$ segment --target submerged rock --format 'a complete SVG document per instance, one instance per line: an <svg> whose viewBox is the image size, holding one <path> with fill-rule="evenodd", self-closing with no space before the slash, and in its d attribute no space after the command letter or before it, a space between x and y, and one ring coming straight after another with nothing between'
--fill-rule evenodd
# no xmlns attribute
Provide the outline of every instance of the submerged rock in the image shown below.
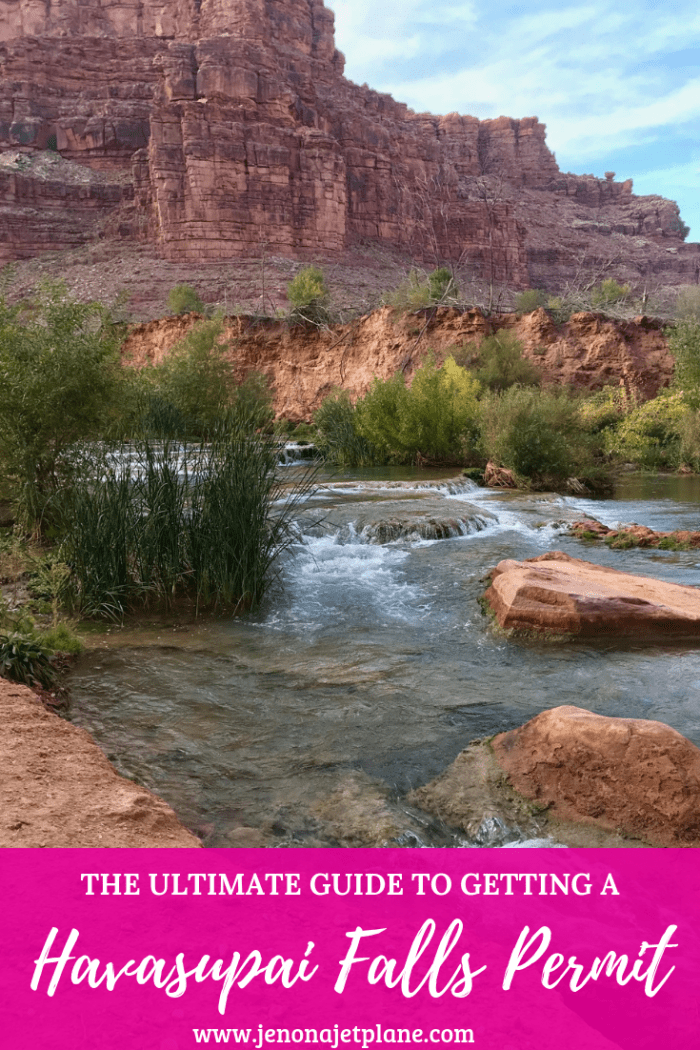
<svg viewBox="0 0 700 1050"><path fill-rule="evenodd" d="M409 801L474 837L486 821L498 820L532 838L544 835L569 846L700 846L700 750L677 731L661 723L646 720L605 717L570 705L543 712L521 727L495 737L490 743L476 742L463 751L440 777L409 795Z"/></svg>
<svg viewBox="0 0 700 1050"><path fill-rule="evenodd" d="M320 521L313 521L312 514L299 518L297 523L302 532L312 535L335 535L340 542L355 542L373 544L383 544L399 540L433 540L453 538L481 531L496 522L496 518L488 511L465 502L439 497L426 496L421 498L394 498L371 502L352 502L333 510L332 514Z"/></svg>
<svg viewBox="0 0 700 1050"><path fill-rule="evenodd" d="M667 531L657 531L645 526L634 523L616 528L611 528L592 518L574 522L568 530L577 538L587 540L601 540L614 549L626 549L631 547L671 549L683 549L700 548L700 531L681 530Z"/></svg>
<svg viewBox="0 0 700 1050"><path fill-rule="evenodd" d="M632 637L638 640L679 640L700 638L700 589L674 584L597 565L555 551L524 561L504 560L491 572L491 584L483 598L502 629L519 632L582 637L605 636Z"/></svg>
<svg viewBox="0 0 700 1050"><path fill-rule="evenodd" d="M75 847L84 848L177 848L201 846L200 840L180 825L170 806L146 789L118 775L104 754L87 732L59 718L45 709L31 690L0 678L0 848Z"/></svg>

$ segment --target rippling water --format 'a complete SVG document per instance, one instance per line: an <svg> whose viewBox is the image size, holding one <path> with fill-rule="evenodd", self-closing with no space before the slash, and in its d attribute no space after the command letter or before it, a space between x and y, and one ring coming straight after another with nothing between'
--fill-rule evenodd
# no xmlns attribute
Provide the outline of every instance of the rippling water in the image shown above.
<svg viewBox="0 0 700 1050"><path fill-rule="evenodd" d="M568 538L565 524L588 512L608 524L636 522L661 529L699 528L700 479L630 477L612 500L493 492L435 477L431 487L414 471L366 471L325 484L305 506L301 542L282 568L283 589L274 592L257 615L185 632L162 630L118 637L118 643L84 655L72 676L73 720L90 730L121 771L155 790L213 847L243 842L287 846L462 845L462 839L405 804L405 794L441 772L470 740L518 725L545 708L569 702L607 715L655 718L670 724L700 745L700 652L688 647L514 642L492 635L477 603L485 573L504 557L526 558L554 548L588 560L681 583L700 585L700 552L616 551ZM416 532L389 543L368 542L379 534L352 528L353 521L395 520L422 498L434 521L444 506L448 521L468 522L447 539L427 540ZM517 830L490 824L475 844L504 844L517 838Z"/></svg>

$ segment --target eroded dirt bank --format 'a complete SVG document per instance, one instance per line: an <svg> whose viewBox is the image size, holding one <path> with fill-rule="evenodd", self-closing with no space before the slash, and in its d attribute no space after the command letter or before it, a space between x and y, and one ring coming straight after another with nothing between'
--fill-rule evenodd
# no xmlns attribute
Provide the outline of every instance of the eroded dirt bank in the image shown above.
<svg viewBox="0 0 700 1050"><path fill-rule="evenodd" d="M180 825L169 806L146 789L119 776L87 732L47 711L31 690L0 678L0 848L70 847L75 848L180 848L201 846L201 841Z"/></svg>
<svg viewBox="0 0 700 1050"><path fill-rule="evenodd" d="M485 318L478 309L462 313L450 308L436 308L404 315L385 307L345 325L321 329L294 327L282 321L255 322L245 317L227 318L225 332L237 377L242 380L249 371L259 371L268 376L275 391L275 413L294 421L308 420L333 388L346 389L354 399L366 392L375 376L385 380L401 368L409 377L431 347L440 357L503 328L513 330L523 344L525 354L542 372L544 383L567 384L590 390L620 384L643 399L651 398L672 379L673 365L661 321L643 317L628 321L607 319L595 313L575 313L566 324L556 325L543 308L526 315L506 314ZM195 315L163 318L132 327L122 350L125 362L138 366L161 361L198 319Z"/></svg>

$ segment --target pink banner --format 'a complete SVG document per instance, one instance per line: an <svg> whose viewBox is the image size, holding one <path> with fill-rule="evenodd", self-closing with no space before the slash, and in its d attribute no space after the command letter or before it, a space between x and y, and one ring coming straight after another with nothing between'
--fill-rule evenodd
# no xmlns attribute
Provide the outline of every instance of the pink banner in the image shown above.
<svg viewBox="0 0 700 1050"><path fill-rule="evenodd" d="M3 850L2 854L3 931L0 958L0 1031L7 1050L187 1050L198 1045L242 1045L254 1049L297 1045L342 1048L459 1044L502 1050L596 1050L696 1046L699 1021L700 936L697 855L693 850L596 850L530 849L268 850Z"/></svg>

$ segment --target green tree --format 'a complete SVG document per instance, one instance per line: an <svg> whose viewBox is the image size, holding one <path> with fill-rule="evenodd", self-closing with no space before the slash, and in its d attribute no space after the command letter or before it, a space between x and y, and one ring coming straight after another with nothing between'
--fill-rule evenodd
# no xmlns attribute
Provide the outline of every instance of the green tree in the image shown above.
<svg viewBox="0 0 700 1050"><path fill-rule="evenodd" d="M690 316L680 320L667 331L669 347L675 360L674 386L682 391L685 403L693 409L700 408L700 320Z"/></svg>
<svg viewBox="0 0 700 1050"><path fill-rule="evenodd" d="M578 403L565 392L539 390L525 387L514 386L500 394L491 394L482 401L482 441L485 454L499 465L509 468L521 479L538 487L556 484L574 475L589 474L593 466L594 439L587 433L580 420Z"/></svg>
<svg viewBox="0 0 700 1050"><path fill-rule="evenodd" d="M221 316L213 319L198 322L159 365L141 372L146 385L147 408L145 413L146 429L169 436L206 435L216 428L234 403L236 396L236 386L230 361L225 357L230 345L223 337L224 323Z"/></svg>
<svg viewBox="0 0 700 1050"><path fill-rule="evenodd" d="M409 388L400 372L387 381L376 380L364 398L357 402L358 430L370 443L383 450L386 457L401 462L413 462L421 459L450 463L464 462L472 456L477 440L478 395L479 383L450 356L440 368L431 352L416 372Z"/></svg>
<svg viewBox="0 0 700 1050"><path fill-rule="evenodd" d="M642 467L654 470L665 467L676 467L680 464L682 437L687 420L691 415L683 393L663 390L657 397L640 406L626 416L608 436L608 451Z"/></svg>
<svg viewBox="0 0 700 1050"><path fill-rule="evenodd" d="M119 365L118 340L104 308L95 302L84 304L71 299L62 285L46 285L33 302L11 307L0 297L0 463L21 522L34 531L49 523L51 498L71 474L69 450L75 443L100 436L117 420L125 380Z"/></svg>

